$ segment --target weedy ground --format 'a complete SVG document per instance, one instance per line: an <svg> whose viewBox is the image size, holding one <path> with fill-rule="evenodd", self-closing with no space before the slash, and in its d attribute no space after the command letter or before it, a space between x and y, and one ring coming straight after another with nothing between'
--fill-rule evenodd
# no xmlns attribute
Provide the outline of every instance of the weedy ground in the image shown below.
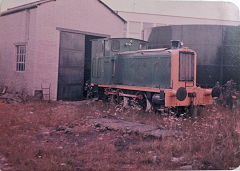
<svg viewBox="0 0 240 171"><path fill-rule="evenodd" d="M151 113L145 113L137 110L129 109L122 109L110 103L85 101L73 103L53 102L49 103L45 102L30 102L23 104L10 104L0 103L0 169L5 170L115 170L141 170L204 169L234 169L240 165L240 113L238 108L232 111L219 105L213 105L204 108L200 116L190 117L187 118L183 117L168 116ZM97 129L89 123L90 118L109 118L118 119L152 125L171 130L179 130L184 132L184 136L178 137L171 137L159 139L142 137L141 135L125 134L120 132L101 129Z"/></svg>

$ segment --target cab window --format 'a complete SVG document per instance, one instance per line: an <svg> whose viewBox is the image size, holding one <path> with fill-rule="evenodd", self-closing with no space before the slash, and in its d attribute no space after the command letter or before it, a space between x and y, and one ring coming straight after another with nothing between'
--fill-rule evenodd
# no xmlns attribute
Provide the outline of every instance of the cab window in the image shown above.
<svg viewBox="0 0 240 171"><path fill-rule="evenodd" d="M182 81L194 81L194 53L190 52L180 52L179 61L179 80Z"/></svg>
<svg viewBox="0 0 240 171"><path fill-rule="evenodd" d="M120 51L120 41L118 40L112 40L111 48L113 52L117 52Z"/></svg>

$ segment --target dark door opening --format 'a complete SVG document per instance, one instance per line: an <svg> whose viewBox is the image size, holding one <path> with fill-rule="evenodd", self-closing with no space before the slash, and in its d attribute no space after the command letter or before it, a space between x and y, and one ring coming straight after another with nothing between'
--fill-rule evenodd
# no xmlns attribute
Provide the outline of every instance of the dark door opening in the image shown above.
<svg viewBox="0 0 240 171"><path fill-rule="evenodd" d="M85 38L85 55L84 70L84 83L88 82L86 81L92 81L90 80L91 78L91 60L92 48L92 44L91 40L95 39L104 38L104 37L90 35L86 35ZM84 98L85 96L86 98L87 92L84 91Z"/></svg>
<svg viewBox="0 0 240 171"><path fill-rule="evenodd" d="M83 100L86 96L86 92L84 92L84 87L86 81L90 80L91 76L91 58L92 44L91 40L94 39L102 38L104 37L90 35L86 35L82 33L74 33L66 31L60 31L60 47L59 62L58 83L58 87L57 100L72 101Z"/></svg>
<svg viewBox="0 0 240 171"><path fill-rule="evenodd" d="M83 99L84 75L84 68L85 46L85 35L83 34L73 33L62 31L60 34L60 51L59 62L58 83L58 92L57 99L59 100L63 100L74 101Z"/></svg>

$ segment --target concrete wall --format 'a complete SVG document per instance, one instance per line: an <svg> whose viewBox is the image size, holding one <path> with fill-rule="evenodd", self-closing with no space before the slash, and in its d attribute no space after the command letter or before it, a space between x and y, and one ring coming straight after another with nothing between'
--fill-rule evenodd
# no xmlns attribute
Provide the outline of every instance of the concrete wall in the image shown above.
<svg viewBox="0 0 240 171"><path fill-rule="evenodd" d="M29 31L30 29L29 39L27 47L26 71L20 73L16 72L16 57L14 45L15 42L25 42L26 22L26 11L0 17L0 29L1 27L0 35L1 39L0 43L0 59L1 73L0 75L1 83L7 84L17 89L26 88L29 94L33 96L34 90L41 90L41 83L45 88L51 83L51 99L56 100L57 96L58 72L59 52L60 32L57 28L62 28L107 35L114 37L123 37L125 34L125 23L117 17L109 10L96 0L59 0L43 4L42 4L35 9L30 9L30 24Z"/></svg>

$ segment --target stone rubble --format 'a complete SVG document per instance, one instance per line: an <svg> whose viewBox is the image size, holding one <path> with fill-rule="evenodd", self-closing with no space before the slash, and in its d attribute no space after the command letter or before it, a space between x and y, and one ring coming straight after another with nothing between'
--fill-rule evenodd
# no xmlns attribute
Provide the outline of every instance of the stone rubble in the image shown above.
<svg viewBox="0 0 240 171"><path fill-rule="evenodd" d="M101 118L97 119L90 119L90 121L94 127L98 128L96 129L103 128L109 130L117 131L121 131L124 134L131 134L133 133L142 135L144 137L153 137L157 138L170 137L179 137L183 135L184 134L180 131L172 130L161 129L158 127L153 126L149 125L132 122L125 121L121 120L111 119L104 118Z"/></svg>

